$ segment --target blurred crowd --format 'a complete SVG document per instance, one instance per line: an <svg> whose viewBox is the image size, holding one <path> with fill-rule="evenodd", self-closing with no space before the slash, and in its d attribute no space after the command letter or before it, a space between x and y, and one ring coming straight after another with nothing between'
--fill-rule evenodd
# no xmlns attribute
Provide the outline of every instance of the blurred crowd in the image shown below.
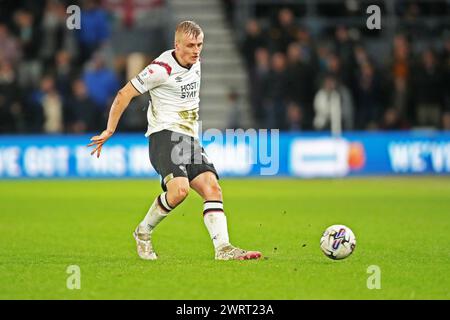
<svg viewBox="0 0 450 320"><path fill-rule="evenodd" d="M333 113L342 119L341 125L343 130L392 130L422 127L450 130L450 34L439 39L440 46L429 45L420 50L414 50L411 28L406 32L399 32L390 39L390 51L385 60L371 54L363 38L355 39L347 26L337 25L330 36L313 36L308 28L299 24L292 10L288 8L282 8L272 20L264 24L262 19L247 20L244 38L240 46L250 75L250 98L253 115L260 127L290 130L330 130Z"/></svg>
<svg viewBox="0 0 450 320"><path fill-rule="evenodd" d="M416 24L411 23L406 32L394 35L391 40L389 58L381 61L369 51L363 38L355 39L347 26L339 25L334 29L331 37L313 36L309 29L300 23L291 8L282 8L268 24L256 19L247 21L244 39L240 44L250 77L250 101L256 126L263 128L279 128L283 130L330 130L332 116L337 112L344 130L384 129L389 130L427 127L450 130L450 34L439 39L440 45L416 49L412 35L421 33ZM24 0L20 1L1 1L0 22L0 133L81 133L101 130L105 125L110 106L117 90L144 65L152 60L150 55L129 54L119 55L116 48L111 49L112 25L131 31L120 46L134 46L143 41L138 36L138 43L132 43L133 27L139 23L144 25L151 20L144 14L164 4L163 0L128 1L114 0L49 0L43 1ZM120 125L122 130L142 130L146 124L141 109L133 113L128 111ZM72 30L67 27L67 7L73 4L80 6L82 14L81 29ZM233 1L225 1L228 17L232 20ZM418 8L413 7L404 14L412 21ZM146 104L142 101L135 106Z"/></svg>
<svg viewBox="0 0 450 320"><path fill-rule="evenodd" d="M137 19L132 13L145 11L162 3L157 0L135 4L141 7L135 7L117 0L97 0L64 1L52 0L40 1L27 0L23 1L2 1L0 17L0 133L79 133L97 131L105 127L110 105L117 91L127 80L130 64L133 65L133 55L120 56L109 47L112 34L111 25L116 22L123 28L132 28ZM67 12L67 7L75 4L81 8L80 29L70 29L67 25L67 20L75 11ZM138 60L150 60L150 57L137 57ZM134 72L141 67L134 68Z"/></svg>

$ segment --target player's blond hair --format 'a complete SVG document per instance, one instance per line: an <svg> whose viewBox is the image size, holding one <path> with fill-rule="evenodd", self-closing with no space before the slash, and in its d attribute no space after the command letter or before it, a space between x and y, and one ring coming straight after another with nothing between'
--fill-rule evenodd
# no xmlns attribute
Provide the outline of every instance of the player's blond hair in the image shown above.
<svg viewBox="0 0 450 320"><path fill-rule="evenodd" d="M175 32L175 42L179 41L182 34L184 34L190 37L196 38L200 35L204 33L203 32L201 28L196 22L192 21L181 21L177 26Z"/></svg>

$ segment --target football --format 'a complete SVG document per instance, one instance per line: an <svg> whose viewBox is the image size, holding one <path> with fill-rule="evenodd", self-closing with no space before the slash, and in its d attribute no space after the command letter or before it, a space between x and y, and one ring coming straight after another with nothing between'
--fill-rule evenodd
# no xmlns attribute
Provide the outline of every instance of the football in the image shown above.
<svg viewBox="0 0 450 320"><path fill-rule="evenodd" d="M344 225L332 225L326 229L322 236L320 240L320 247L323 253L328 257L332 259L337 260L343 259L351 255L355 248L356 244L356 239L354 234L351 229Z"/></svg>

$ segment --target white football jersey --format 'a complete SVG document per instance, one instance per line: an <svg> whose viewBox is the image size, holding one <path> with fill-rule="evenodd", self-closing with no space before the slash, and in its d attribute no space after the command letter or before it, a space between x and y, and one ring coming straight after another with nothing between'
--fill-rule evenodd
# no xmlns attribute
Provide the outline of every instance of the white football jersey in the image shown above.
<svg viewBox="0 0 450 320"><path fill-rule="evenodd" d="M198 138L199 98L200 81L201 75L200 61L198 61L188 69L182 66L176 61L174 50L168 50L163 53L131 80L132 85L142 94L148 91L150 95L150 99L147 114L148 123L147 138L150 134L166 129Z"/></svg>

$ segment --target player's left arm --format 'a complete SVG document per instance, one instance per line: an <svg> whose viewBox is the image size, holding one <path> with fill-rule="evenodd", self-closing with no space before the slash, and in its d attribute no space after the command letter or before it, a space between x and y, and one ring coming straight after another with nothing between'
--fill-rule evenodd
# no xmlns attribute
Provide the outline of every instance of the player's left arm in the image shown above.
<svg viewBox="0 0 450 320"><path fill-rule="evenodd" d="M128 106L131 100L135 97L141 94L135 88L129 81L123 88L119 90L113 102L111 107L107 124L107 128L99 135L92 137L91 140L92 142L87 147L94 146L94 149L91 153L91 155L97 153L97 158L100 157L101 151L104 144L114 133L117 127L119 121L123 113Z"/></svg>

